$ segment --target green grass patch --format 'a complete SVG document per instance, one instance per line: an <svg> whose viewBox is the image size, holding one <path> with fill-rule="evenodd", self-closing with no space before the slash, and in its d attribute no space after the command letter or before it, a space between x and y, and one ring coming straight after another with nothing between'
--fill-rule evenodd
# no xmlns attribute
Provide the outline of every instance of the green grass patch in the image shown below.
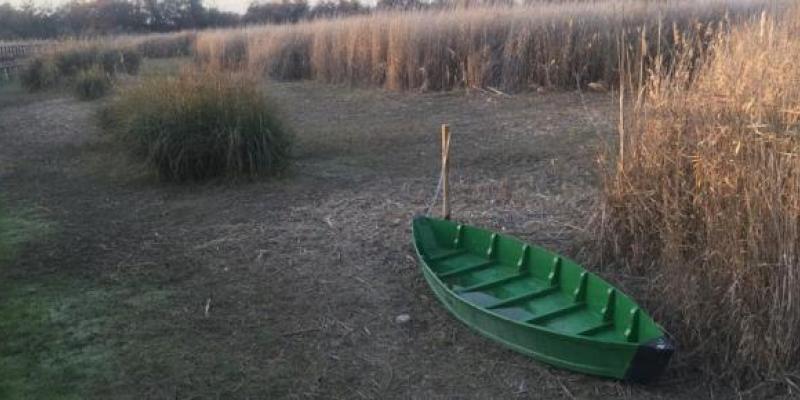
<svg viewBox="0 0 800 400"><path fill-rule="evenodd" d="M173 291L155 287L146 277L121 280L99 280L75 277L67 273L56 272L19 277L0 276L0 391L0 399L63 399L116 398L112 394L120 391L131 395L138 392L137 377L169 377L192 369L191 365L185 365L182 355L192 353L184 344L186 332L179 334L173 331L173 323L160 311L170 306Z"/></svg>
<svg viewBox="0 0 800 400"><path fill-rule="evenodd" d="M109 365L113 355L108 342L102 338L104 333L111 330L111 310L104 309L109 295L107 291L84 287L68 280L56 280L44 282L5 282L0 285L0 335L3 341L0 350L0 398L15 399L83 399L96 386L107 382L111 379Z"/></svg>
<svg viewBox="0 0 800 400"><path fill-rule="evenodd" d="M107 327L110 310L103 310L107 295L104 291L77 285L69 279L53 279L22 281L5 275L13 266L14 260L22 246L53 231L52 225L44 221L32 211L10 211L6 208L0 208L0 290L0 383L0 399L82 399L88 383L101 381L107 372L108 351L104 342L96 339Z"/></svg>
<svg viewBox="0 0 800 400"><path fill-rule="evenodd" d="M33 211L10 211L6 208L0 208L0 399L83 399L93 397L123 378L120 356L126 346L118 333L121 327L130 327L136 317L132 310L156 310L168 301L169 294L137 280L120 284L92 281L72 276L65 266L65 272L45 273L23 269L21 250L32 242L43 239L54 231L53 224L46 222ZM130 352L135 355L141 352L141 348L133 348Z"/></svg>
<svg viewBox="0 0 800 400"><path fill-rule="evenodd" d="M23 244L42 236L48 233L52 230L52 226L37 216L34 212L26 210L11 212L0 203L0 267L12 260L16 253Z"/></svg>
<svg viewBox="0 0 800 400"><path fill-rule="evenodd" d="M53 98L57 93L50 91L40 91L33 93L29 92L22 84L18 76L12 75L9 80L0 79L0 109L11 107L17 107Z"/></svg>
<svg viewBox="0 0 800 400"><path fill-rule="evenodd" d="M0 109L16 104L20 98L26 96L26 92L17 79L13 79L9 80L0 80Z"/></svg>

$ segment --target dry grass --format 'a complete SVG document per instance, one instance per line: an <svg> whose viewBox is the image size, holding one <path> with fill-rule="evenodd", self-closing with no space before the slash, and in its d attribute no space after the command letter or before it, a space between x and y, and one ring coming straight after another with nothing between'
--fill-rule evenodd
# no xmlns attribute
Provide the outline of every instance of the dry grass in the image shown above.
<svg viewBox="0 0 800 400"><path fill-rule="evenodd" d="M633 112L628 114L619 152L609 169L605 189L607 204L603 226L612 250L633 272L651 278L653 293L664 306L662 318L677 337L689 362L702 366L708 373L745 385L764 378L787 377L800 359L800 182L800 72L796 65L800 55L800 12L777 22L766 17L736 29L713 44L710 55L694 72L686 55L671 70L656 70L643 89Z"/></svg>
<svg viewBox="0 0 800 400"><path fill-rule="evenodd" d="M214 69L239 69L244 66L247 60L247 44L245 36L236 32L229 35L220 35L218 30L202 34L195 44L194 49L195 60L199 63L206 65Z"/></svg>
<svg viewBox="0 0 800 400"><path fill-rule="evenodd" d="M435 11L388 13L288 25L208 32L198 34L197 58L221 65L230 64L226 58L230 48L240 49L246 41L246 53L236 60L247 60L247 68L281 79L314 79L326 82L378 86L393 89L445 90L460 87L494 87L514 91L543 86L564 88L575 87L578 78L585 83L595 81L614 82L618 74L620 48L636 53L669 55L676 46L675 40L689 36L703 37L725 25L723 21L737 20L759 14L765 8L783 3L766 0L713 0L668 3L618 0L592 2L540 3L532 6L454 9ZM705 40L691 41L701 45L708 44ZM649 40L640 48L642 36Z"/></svg>

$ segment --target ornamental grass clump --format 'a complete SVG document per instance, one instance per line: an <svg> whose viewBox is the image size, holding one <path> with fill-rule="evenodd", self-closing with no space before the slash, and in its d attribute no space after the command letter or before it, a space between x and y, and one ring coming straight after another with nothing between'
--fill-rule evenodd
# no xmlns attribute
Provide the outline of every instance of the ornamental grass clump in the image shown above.
<svg viewBox="0 0 800 400"><path fill-rule="evenodd" d="M75 78L74 87L75 93L78 98L82 100L94 100L102 97L109 93L112 87L111 75L98 65L89 69L80 71Z"/></svg>
<svg viewBox="0 0 800 400"><path fill-rule="evenodd" d="M21 75L21 80L24 86L30 91L36 91L50 89L58 86L63 83L71 83L76 87L89 87L85 84L94 82L89 86L98 87L100 75L95 70L102 70L107 78L111 79L120 74L134 75L138 73L142 59L142 55L137 49L121 43L92 41L68 41L45 51L30 60L23 69Z"/></svg>
<svg viewBox="0 0 800 400"><path fill-rule="evenodd" d="M31 92L43 90L57 85L60 79L58 68L51 58L41 57L37 57L29 62L22 70L20 76L20 80L23 86Z"/></svg>
<svg viewBox="0 0 800 400"><path fill-rule="evenodd" d="M258 84L246 76L217 72L186 71L178 77L161 77L149 79L121 93L105 111L104 120L105 127L123 141L152 168L162 181L197 181L215 177L230 177L276 174L287 166L290 153L292 135L278 114L275 106L259 88Z"/></svg>
<svg viewBox="0 0 800 400"><path fill-rule="evenodd" d="M800 12L776 22L765 16L716 39L707 58L694 67L695 55L683 55L671 70L654 70L632 112L627 113L618 153L606 164L605 211L601 220L607 245L631 272L654 282L650 289L662 312L657 316L677 338L687 365L697 365L710 375L725 378L744 386L766 379L796 385L792 374L800 361L800 212L800 67Z"/></svg>
<svg viewBox="0 0 800 400"><path fill-rule="evenodd" d="M137 75L142 61L142 55L138 50L131 48L111 48L102 50L99 52L99 59L100 63L107 74L112 75L120 73L124 73L130 75Z"/></svg>

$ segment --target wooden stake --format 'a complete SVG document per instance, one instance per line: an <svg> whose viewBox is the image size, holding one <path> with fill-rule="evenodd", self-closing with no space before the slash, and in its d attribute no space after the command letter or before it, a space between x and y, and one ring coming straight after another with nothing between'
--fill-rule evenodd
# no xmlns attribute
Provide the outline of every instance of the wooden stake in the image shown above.
<svg viewBox="0 0 800 400"><path fill-rule="evenodd" d="M450 130L448 124L443 124L441 128L442 156L442 190L443 198L442 215L444 219L449 220L450 218L449 189L449 158L450 136Z"/></svg>

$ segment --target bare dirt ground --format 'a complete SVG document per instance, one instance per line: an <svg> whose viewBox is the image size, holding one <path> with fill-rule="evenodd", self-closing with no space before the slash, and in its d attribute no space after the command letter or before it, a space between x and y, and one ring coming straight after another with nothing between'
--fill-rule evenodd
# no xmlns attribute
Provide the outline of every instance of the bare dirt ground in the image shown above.
<svg viewBox="0 0 800 400"><path fill-rule="evenodd" d="M12 378L0 390L10 398L229 399L379 398L383 399L518 398L547 399L715 397L709 388L674 374L652 387L634 386L553 369L505 349L471 332L442 309L424 282L410 247L410 219L427 208L438 176L438 124L450 123L453 130L453 179L454 218L512 234L586 260L584 227L596 196L595 160L599 143L613 133L613 100L607 95L564 93L499 96L482 93L402 94L301 83L269 83L266 89L278 100L297 134L296 161L287 177L251 182L171 186L118 172L114 150L91 121L100 106L59 96L0 107L0 187L9 206L30 209L54 225L52 234L27 246L13 263L0 271L0 315L15 315L28 330L0 324L7 337L4 365ZM410 314L410 323L396 323L399 314Z"/></svg>

